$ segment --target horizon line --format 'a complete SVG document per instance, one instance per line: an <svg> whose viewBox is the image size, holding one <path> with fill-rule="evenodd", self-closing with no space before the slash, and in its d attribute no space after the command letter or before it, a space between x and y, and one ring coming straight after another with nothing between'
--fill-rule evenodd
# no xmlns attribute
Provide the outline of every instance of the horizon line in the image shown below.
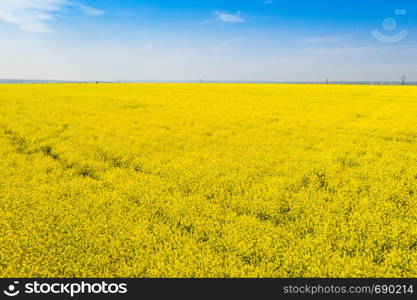
<svg viewBox="0 0 417 300"><path fill-rule="evenodd" d="M120 84L149 83L188 83L205 84L209 83L211 84L215 83L244 84L325 84L341 84L364 85L417 85L417 81L409 81L405 82L401 81L391 81L369 80L356 81L348 80L326 81L255 81L233 80L206 80L208 81L200 80L112 80L63 80L41 79L0 79L0 84L32 84L30 83L39 84L68 83L91 84Z"/></svg>

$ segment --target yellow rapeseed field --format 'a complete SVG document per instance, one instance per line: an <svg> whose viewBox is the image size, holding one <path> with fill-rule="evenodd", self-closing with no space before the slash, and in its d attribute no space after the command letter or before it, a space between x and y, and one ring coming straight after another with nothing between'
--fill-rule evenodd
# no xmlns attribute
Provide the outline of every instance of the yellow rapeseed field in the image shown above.
<svg viewBox="0 0 417 300"><path fill-rule="evenodd" d="M43 85L0 85L0 277L417 277L417 87L394 86L210 84L47 84Z"/></svg>

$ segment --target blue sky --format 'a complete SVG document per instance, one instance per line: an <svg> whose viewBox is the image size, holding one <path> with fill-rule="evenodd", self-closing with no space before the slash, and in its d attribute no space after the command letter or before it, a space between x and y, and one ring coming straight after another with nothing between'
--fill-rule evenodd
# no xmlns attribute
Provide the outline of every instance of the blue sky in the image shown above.
<svg viewBox="0 0 417 300"><path fill-rule="evenodd" d="M198 1L168 0L0 0L0 33L3 37L0 41L0 78L83 80L200 80L283 81L321 81L328 77L332 80L397 80L405 73L410 80L417 80L417 0L392 1L374 0L256 0L236 1L202 0Z"/></svg>

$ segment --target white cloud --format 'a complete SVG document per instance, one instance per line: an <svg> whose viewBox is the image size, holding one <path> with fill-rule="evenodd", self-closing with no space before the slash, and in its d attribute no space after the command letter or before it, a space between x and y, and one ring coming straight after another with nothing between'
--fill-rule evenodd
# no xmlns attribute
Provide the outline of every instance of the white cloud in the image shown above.
<svg viewBox="0 0 417 300"><path fill-rule="evenodd" d="M400 48L395 46L391 47L375 46L376 47L370 46L358 46L354 47L321 47L314 49L308 49L308 54L315 56L319 56L328 58L329 57L349 57L370 56L375 56L390 53L398 53Z"/></svg>
<svg viewBox="0 0 417 300"><path fill-rule="evenodd" d="M154 45L152 43L149 43L145 44L145 49L150 52L152 52L154 49Z"/></svg>
<svg viewBox="0 0 417 300"><path fill-rule="evenodd" d="M321 37L309 38L305 40L305 42L310 43L336 43L341 41L344 39L341 37L334 36L330 36L328 37Z"/></svg>
<svg viewBox="0 0 417 300"><path fill-rule="evenodd" d="M313 37L305 39L304 42L309 43L323 44L338 43L343 42L347 42L353 39L356 36L353 34L342 34L344 35L334 36L329 36Z"/></svg>
<svg viewBox="0 0 417 300"><path fill-rule="evenodd" d="M239 11L235 14L228 13L227 11L217 11L213 13L217 16L217 18L218 20L223 22L230 23L243 23L244 21L240 15Z"/></svg>
<svg viewBox="0 0 417 300"><path fill-rule="evenodd" d="M232 51L230 42L222 42L217 45L210 48L210 50L216 53L220 53L224 54L229 53Z"/></svg>
<svg viewBox="0 0 417 300"><path fill-rule="evenodd" d="M77 2L73 2L72 0L0 0L0 21L16 25L21 29L34 32L51 32L52 30L49 24L50 22L55 20L64 12L67 7L73 6L77 7L86 14L94 16L104 15L104 11L83 5Z"/></svg>
<svg viewBox="0 0 417 300"><path fill-rule="evenodd" d="M245 40L241 38L233 38L227 41L223 41L214 46L210 48L211 51L216 53L225 54L233 52L233 48L240 43Z"/></svg>
<svg viewBox="0 0 417 300"><path fill-rule="evenodd" d="M105 11L91 7L85 5L79 4L75 5L78 6L81 11L86 14L92 16L101 16L105 14Z"/></svg>

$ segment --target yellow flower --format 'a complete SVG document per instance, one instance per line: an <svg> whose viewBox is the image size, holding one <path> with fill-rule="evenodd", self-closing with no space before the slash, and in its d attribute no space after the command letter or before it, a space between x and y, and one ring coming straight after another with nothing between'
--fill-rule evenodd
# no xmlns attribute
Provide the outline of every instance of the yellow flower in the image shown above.
<svg viewBox="0 0 417 300"><path fill-rule="evenodd" d="M417 122L417 88L399 86L190 84L47 84L43 85L0 85L0 277L417 277Z"/></svg>

